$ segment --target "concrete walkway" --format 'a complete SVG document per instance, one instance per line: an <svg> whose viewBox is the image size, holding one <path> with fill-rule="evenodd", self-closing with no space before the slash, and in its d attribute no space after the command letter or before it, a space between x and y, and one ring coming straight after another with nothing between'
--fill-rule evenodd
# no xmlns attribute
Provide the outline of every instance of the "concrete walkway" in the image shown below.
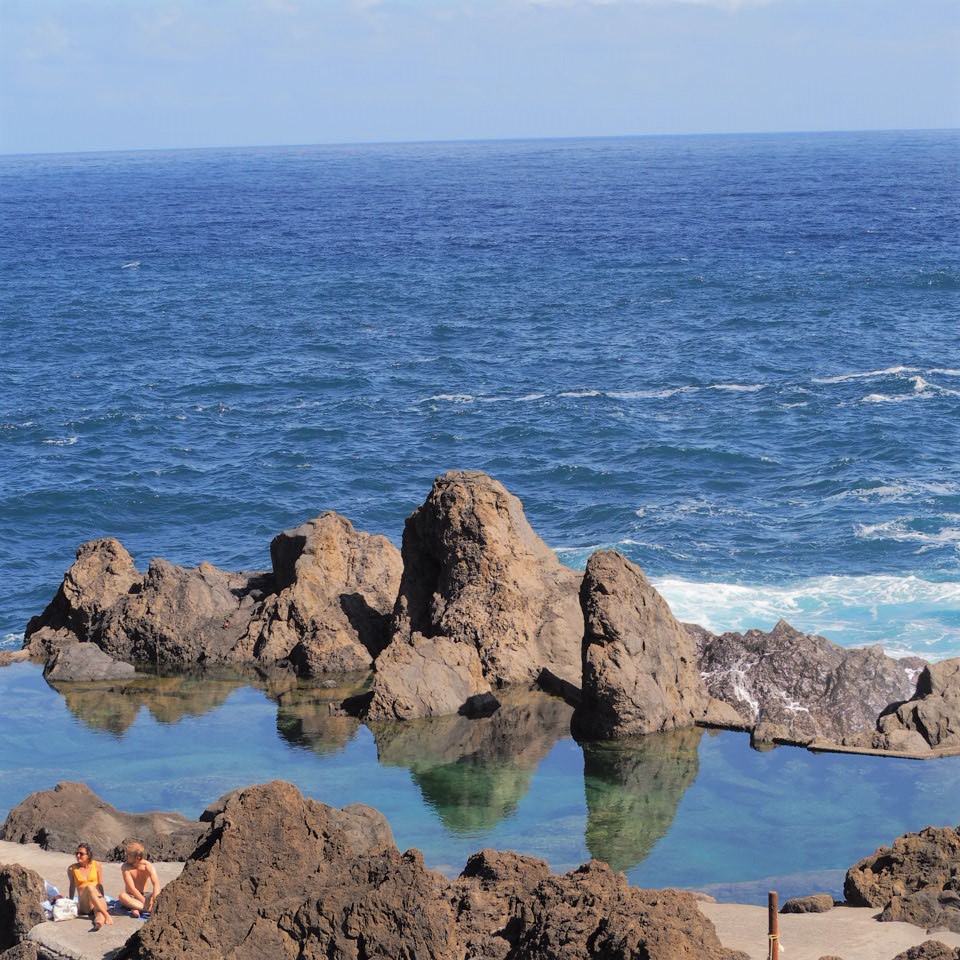
<svg viewBox="0 0 960 960"><path fill-rule="evenodd" d="M89 918L41 924L33 928L29 937L40 945L42 955L49 960L111 960L143 921L135 920L123 911L113 917L114 923L96 933ZM72 855L46 851L34 844L18 844L0 841L0 864L16 863L35 871L65 894L69 891L67 876L67 867L75 861ZM108 896L117 897L122 887L120 864L102 862L104 887ZM183 865L179 863L155 863L161 887L180 875Z"/></svg>
<svg viewBox="0 0 960 960"><path fill-rule="evenodd" d="M778 919L784 960L818 960L825 956L836 956L848 960L890 960L910 947L931 939L939 940L952 947L960 946L960 935L945 931L928 934L921 928L901 922L878 922L875 918L880 911L874 908L837 907L823 914L783 915ZM699 905L701 910L714 924L721 941L726 947L744 951L754 960L767 960L767 907L732 904L703 904Z"/></svg>

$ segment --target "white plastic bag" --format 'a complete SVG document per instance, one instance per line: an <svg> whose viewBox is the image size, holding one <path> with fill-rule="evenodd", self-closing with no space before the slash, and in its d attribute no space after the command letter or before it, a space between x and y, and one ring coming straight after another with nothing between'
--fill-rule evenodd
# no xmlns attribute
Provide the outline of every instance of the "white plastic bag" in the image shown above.
<svg viewBox="0 0 960 960"><path fill-rule="evenodd" d="M78 918L78 904L73 900L61 897L53 904L53 921L60 921Z"/></svg>

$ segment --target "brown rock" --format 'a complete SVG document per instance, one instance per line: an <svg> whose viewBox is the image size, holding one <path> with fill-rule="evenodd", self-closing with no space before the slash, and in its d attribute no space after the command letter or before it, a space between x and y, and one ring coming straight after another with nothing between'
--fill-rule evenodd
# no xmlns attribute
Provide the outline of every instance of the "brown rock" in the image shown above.
<svg viewBox="0 0 960 960"><path fill-rule="evenodd" d="M833 897L829 894L815 894L809 896L794 898L787 900L782 907L780 913L787 914L820 913L830 911L834 906Z"/></svg>
<svg viewBox="0 0 960 960"><path fill-rule="evenodd" d="M955 877L960 876L960 834L957 829L929 827L916 834L907 834L896 839L892 847L881 847L872 855L861 860L847 871L844 886L844 897L851 906L882 907L895 897L900 897L923 890L931 890L938 893Z"/></svg>
<svg viewBox="0 0 960 960"><path fill-rule="evenodd" d="M616 738L691 726L707 714L708 696L698 671L696 646L640 569L615 551L601 551L590 556L579 594L585 623L582 651L582 700L574 722L583 735L601 738Z"/></svg>
<svg viewBox="0 0 960 960"><path fill-rule="evenodd" d="M802 634L781 619L770 633L757 630L715 636L701 629L686 628L699 642L699 667L710 695L735 707L744 723L765 725L765 730L776 731L775 740L806 745L818 739L834 744L866 732L872 738L878 716L891 702L900 702L914 692L916 664L887 657L879 645L861 649L845 649L820 636Z"/></svg>
<svg viewBox="0 0 960 960"><path fill-rule="evenodd" d="M894 896L881 913L878 919L882 921L901 921L922 927L929 931L943 929L960 934L960 895L950 890L922 890L901 896Z"/></svg>
<svg viewBox="0 0 960 960"><path fill-rule="evenodd" d="M915 695L911 700L901 704L892 712L880 718L878 725L881 732L893 739L905 731L918 733L931 748L960 748L960 657L925 666L919 677Z"/></svg>
<svg viewBox="0 0 960 960"><path fill-rule="evenodd" d="M7 950L21 943L32 928L46 919L42 905L46 897L44 881L36 872L16 864L0 865L0 950Z"/></svg>
<svg viewBox="0 0 960 960"><path fill-rule="evenodd" d="M132 665L114 659L104 652L94 643L85 642L67 644L54 652L44 669L44 677L50 682L84 682L131 679L135 674L135 669Z"/></svg>
<svg viewBox="0 0 960 960"><path fill-rule="evenodd" d="M250 635L255 638L254 657L269 661L289 659L303 676L366 670L387 643L390 618L398 591L402 570L401 554L386 537L355 530L349 520L330 511L295 528L278 534L271 544L275 596L270 597L256 616Z"/></svg>
<svg viewBox="0 0 960 960"><path fill-rule="evenodd" d="M918 946L914 946L896 956L893 960L960 960L960 948L951 948L940 941L928 940Z"/></svg>
<svg viewBox="0 0 960 960"><path fill-rule="evenodd" d="M145 843L148 858L164 861L182 861L192 852L202 831L202 825L175 813L154 812L135 814L122 812L102 800L83 783L61 782L54 789L31 794L9 813L0 832L0 839L17 843L38 843L43 849L72 853L79 842L91 843L95 858L106 860L123 860L123 841L135 838Z"/></svg>
<svg viewBox="0 0 960 960"><path fill-rule="evenodd" d="M0 667L8 666L14 663L21 662L29 659L29 650L0 650Z"/></svg>
<svg viewBox="0 0 960 960"><path fill-rule="evenodd" d="M0 954L0 960L42 960L39 953L39 949L36 943L31 941L25 941L9 949Z"/></svg>
<svg viewBox="0 0 960 960"><path fill-rule="evenodd" d="M397 640L378 657L372 697L364 718L371 721L381 720L410 719L460 713L467 714L494 708L497 702L484 675L479 655L474 647L441 637L427 638L415 633L409 642Z"/></svg>
<svg viewBox="0 0 960 960"><path fill-rule="evenodd" d="M427 499L406 521L402 549L404 568L393 622L393 642L408 641L416 632L430 638L440 637L472 647L478 652L486 680L494 686L517 682L534 683L543 668L579 687L583 620L578 600L580 574L562 565L527 523L520 501L495 480L480 472L458 471L437 478Z"/></svg>
<svg viewBox="0 0 960 960"><path fill-rule="evenodd" d="M545 862L511 853L483 851L472 858L454 883L425 868L417 850L402 855L366 820L303 798L293 785L276 782L242 790L228 800L179 878L167 885L151 919L134 934L121 955L129 960L223 960L240 957L301 958L429 958L433 960L558 960L578 958L637 960L736 960L744 956L724 949L690 893L637 890L603 864L591 863L563 876L553 875Z"/></svg>
<svg viewBox="0 0 960 960"><path fill-rule="evenodd" d="M135 958L210 960L229 957L426 957L454 960L454 916L444 897L447 881L426 869L417 851L402 855L384 837L372 814L341 811L302 797L293 785L276 782L239 791L214 821L203 843L177 880L167 886L150 921L129 941L124 956Z"/></svg>

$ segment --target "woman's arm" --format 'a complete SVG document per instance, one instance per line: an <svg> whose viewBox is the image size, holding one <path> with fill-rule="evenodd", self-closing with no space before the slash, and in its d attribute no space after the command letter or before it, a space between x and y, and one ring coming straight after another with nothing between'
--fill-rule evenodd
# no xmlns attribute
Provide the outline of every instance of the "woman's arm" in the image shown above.
<svg viewBox="0 0 960 960"><path fill-rule="evenodd" d="M69 881L69 898L73 899L75 895L75 883L73 867L72 866L67 869L67 874Z"/></svg>

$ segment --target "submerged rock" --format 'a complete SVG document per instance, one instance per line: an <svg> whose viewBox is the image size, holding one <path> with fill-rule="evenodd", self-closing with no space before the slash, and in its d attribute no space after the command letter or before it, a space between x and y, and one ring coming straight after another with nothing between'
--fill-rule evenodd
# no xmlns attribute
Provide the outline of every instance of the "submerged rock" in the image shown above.
<svg viewBox="0 0 960 960"><path fill-rule="evenodd" d="M442 638L474 648L479 656L484 677L492 686L535 682L543 668L579 687L583 620L578 600L580 574L562 565L527 522L520 501L495 480L477 471L454 471L437 478L427 499L405 522L402 551L404 568L394 616L392 643L409 642L416 633L429 638Z"/></svg>
<svg viewBox="0 0 960 960"><path fill-rule="evenodd" d="M149 858L166 861L182 861L192 852L202 831L201 825L177 813L155 812L132 814L121 811L102 800L83 783L61 782L52 790L34 792L10 811L0 831L0 840L18 843L38 843L43 849L72 853L79 842L90 842L96 859L123 861L123 842L134 837L144 843Z"/></svg>
<svg viewBox="0 0 960 960"><path fill-rule="evenodd" d="M437 960L566 960L616 957L625 960L735 960L744 956L722 948L711 923L697 910L695 897L684 892L637 890L603 864L591 863L559 877L541 860L487 850L473 856L454 883L425 868L419 851L398 852L380 815L369 808L335 809L302 797L293 785L276 782L241 790L229 797L179 878L167 885L152 917L134 935L120 955L128 960L225 960L230 957L428 957Z"/></svg>
<svg viewBox="0 0 960 960"><path fill-rule="evenodd" d="M590 556L579 593L586 627L582 647L582 691L574 726L584 735L599 738L615 738L688 727L706 716L709 698L697 667L697 645L672 614L666 602L648 581L641 569L615 551L601 551Z"/></svg>
<svg viewBox="0 0 960 960"><path fill-rule="evenodd" d="M769 633L758 630L715 636L701 629L692 630L698 641L700 670L710 695L735 707L741 719L752 726L762 724L760 738L808 745L819 738L833 744L865 732L871 737L879 715L890 703L902 701L911 695L916 685L917 661L898 661L885 655L880 646L848 650L820 636L803 634L781 619Z"/></svg>
<svg viewBox="0 0 960 960"><path fill-rule="evenodd" d="M42 877L34 871L16 864L0 865L0 951L8 950L22 943L32 927L43 922L46 918L42 905L46 898L45 885Z"/></svg>
<svg viewBox="0 0 960 960"><path fill-rule="evenodd" d="M104 652L95 644L87 642L68 644L62 647L55 652L44 668L44 677L50 682L87 682L130 679L137 673L131 664L116 660Z"/></svg>

